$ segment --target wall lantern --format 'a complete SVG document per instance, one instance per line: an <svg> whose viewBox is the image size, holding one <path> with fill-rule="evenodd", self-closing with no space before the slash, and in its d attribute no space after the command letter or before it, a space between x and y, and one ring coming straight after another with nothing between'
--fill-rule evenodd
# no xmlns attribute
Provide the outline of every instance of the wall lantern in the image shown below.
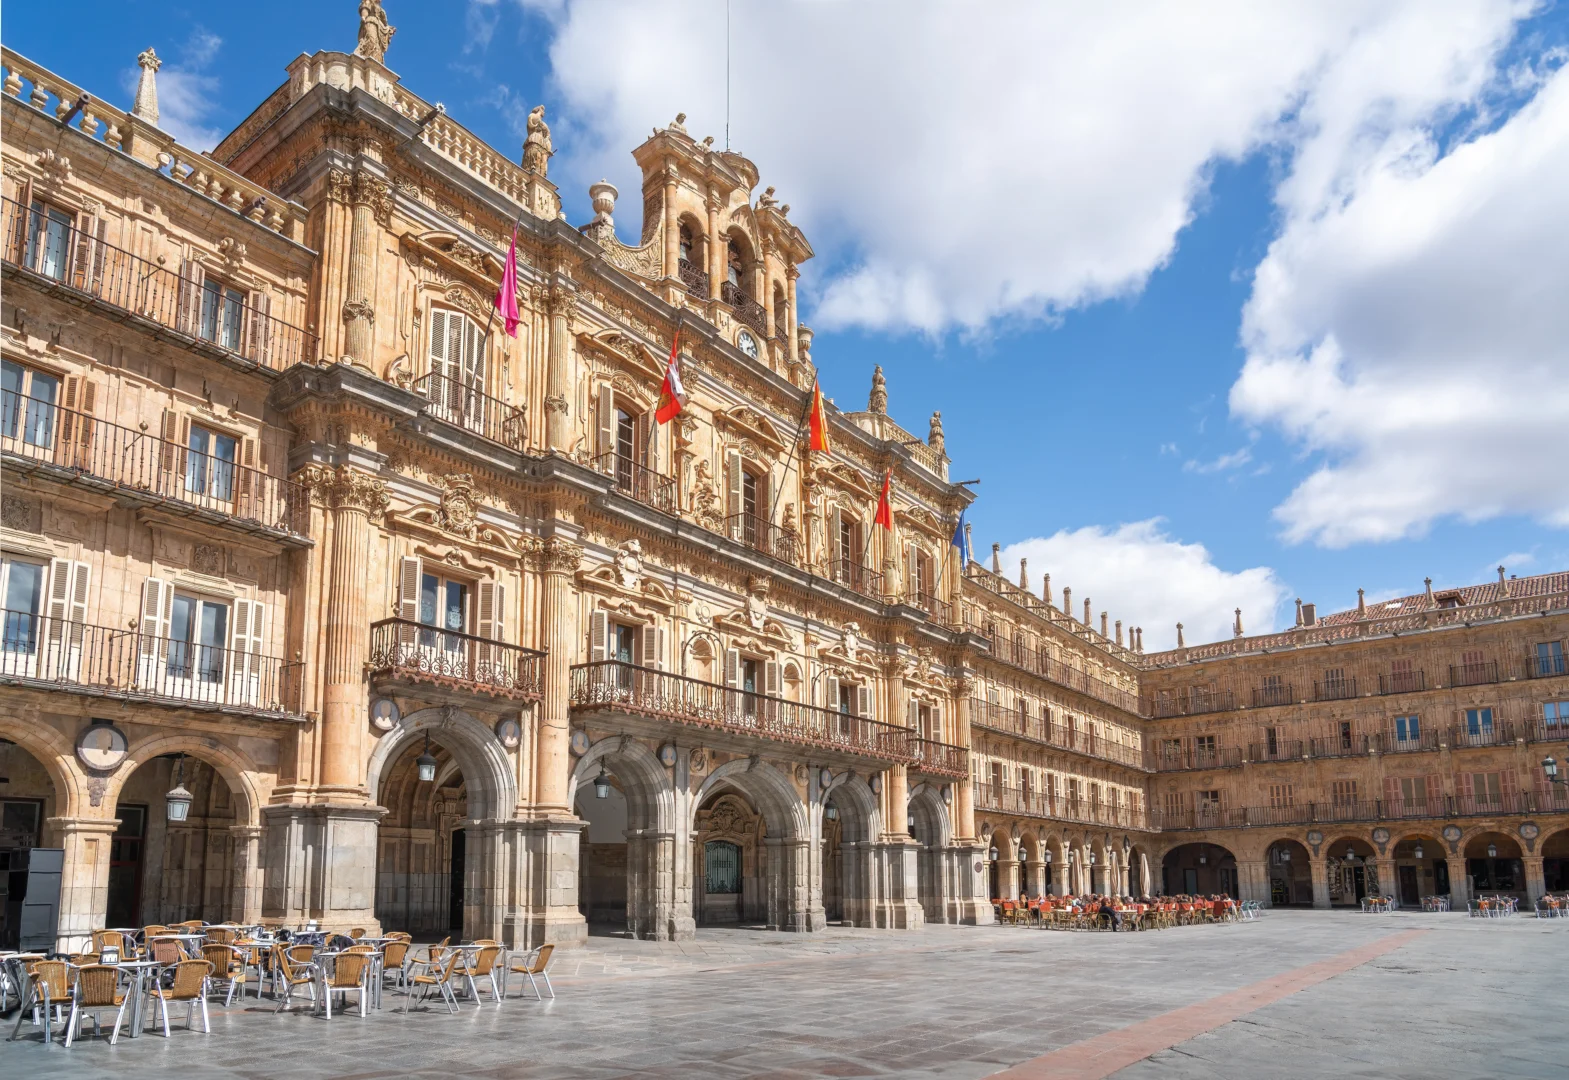
<svg viewBox="0 0 1569 1080"><path fill-rule="evenodd" d="M1497 858L1497 849L1495 844L1488 844L1487 853L1489 858Z"/></svg>
<svg viewBox="0 0 1569 1080"><path fill-rule="evenodd" d="M1356 855L1354 847L1348 846L1345 857L1345 862L1356 862Z"/></svg>
<svg viewBox="0 0 1569 1080"><path fill-rule="evenodd" d="M177 762L177 771L175 787L166 794L166 815L169 822L186 822L193 799L192 793L183 786L183 766L184 754L181 754Z"/></svg>
<svg viewBox="0 0 1569 1080"><path fill-rule="evenodd" d="M1540 763L1547 778L1550 783L1565 783L1566 781L1558 776L1558 768L1557 763L1554 757L1548 756Z"/></svg>
<svg viewBox="0 0 1569 1080"><path fill-rule="evenodd" d="M1283 863L1289 863L1291 860L1291 852L1289 848L1283 848L1279 850L1279 860Z"/></svg>
<svg viewBox="0 0 1569 1080"><path fill-rule="evenodd" d="M827 804L824 809L824 815L827 820L834 821L838 819L839 813L837 806L833 804Z"/></svg>
<svg viewBox="0 0 1569 1080"><path fill-rule="evenodd" d="M998 861L999 857L999 851L994 845L990 850L990 860L994 862Z"/></svg>
<svg viewBox="0 0 1569 1080"><path fill-rule="evenodd" d="M602 760L598 776L594 779L593 784L596 799L607 799L610 794L611 785Z"/></svg>
<svg viewBox="0 0 1569 1080"><path fill-rule="evenodd" d="M1053 857L1050 849L1047 849L1044 854L1045 864L1050 865Z"/></svg>
<svg viewBox="0 0 1569 1080"><path fill-rule="evenodd" d="M419 782L433 782L436 776L437 761L430 753L429 737L427 733L424 740L424 747L422 752L416 760Z"/></svg>
<svg viewBox="0 0 1569 1080"><path fill-rule="evenodd" d="M1201 865L1207 865L1207 854L1200 854L1198 857L1198 863Z"/></svg>
<svg viewBox="0 0 1569 1080"><path fill-rule="evenodd" d="M1423 849L1420 843L1414 847L1414 856L1417 860L1421 860L1424 856Z"/></svg>

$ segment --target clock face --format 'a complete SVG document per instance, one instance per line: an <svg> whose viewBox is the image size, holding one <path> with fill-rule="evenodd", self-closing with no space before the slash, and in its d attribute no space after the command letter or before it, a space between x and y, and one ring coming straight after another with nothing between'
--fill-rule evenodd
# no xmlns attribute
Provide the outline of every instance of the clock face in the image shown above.
<svg viewBox="0 0 1569 1080"><path fill-rule="evenodd" d="M88 768L99 771L110 771L118 767L126 758L128 743L125 735L112 725L96 724L84 730L78 738L76 750L79 760Z"/></svg>
<svg viewBox="0 0 1569 1080"><path fill-rule="evenodd" d="M741 330L737 338L737 347L750 358L756 359L759 354L759 346L757 341L749 331Z"/></svg>

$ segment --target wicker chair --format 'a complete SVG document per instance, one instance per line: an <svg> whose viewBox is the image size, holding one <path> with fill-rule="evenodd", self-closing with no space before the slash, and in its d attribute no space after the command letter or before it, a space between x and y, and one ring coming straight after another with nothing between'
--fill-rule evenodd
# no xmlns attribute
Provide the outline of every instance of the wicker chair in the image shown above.
<svg viewBox="0 0 1569 1080"><path fill-rule="evenodd" d="M114 948L119 950L122 956L126 955L127 947L125 936L118 931L108 930L99 930L92 933L91 951L100 954L107 948Z"/></svg>
<svg viewBox="0 0 1569 1080"><path fill-rule="evenodd" d="M35 1027L42 1017L45 1046L52 1042L52 1009L57 1013L61 1013L70 996L69 965L63 961L39 959L25 967L31 987L22 1000L24 1008L20 1009L10 1040L15 1040L25 1019L30 1016ZM25 1007L30 1003L31 1010Z"/></svg>
<svg viewBox="0 0 1569 1080"><path fill-rule="evenodd" d="M497 966L502 950L499 943L489 940L474 942L482 946L462 970L468 984L470 993L477 1004L480 1000L477 979L488 979L493 1001L499 1005L503 997Z"/></svg>
<svg viewBox="0 0 1569 1080"><path fill-rule="evenodd" d="M238 937L238 933L235 929L221 926L206 929L206 944L232 945Z"/></svg>
<svg viewBox="0 0 1569 1080"><path fill-rule="evenodd" d="M367 931L363 928L351 928L348 935L353 939L357 941L365 937Z"/></svg>
<svg viewBox="0 0 1569 1080"><path fill-rule="evenodd" d="M409 981L410 988L405 998L403 1012L407 1012L415 990L420 990L422 1002L428 996L432 988L438 988L451 1014L459 1011L452 983L455 976L459 971L463 956L462 951L454 951L445 959L444 963L428 962L424 973L414 975Z"/></svg>
<svg viewBox="0 0 1569 1080"><path fill-rule="evenodd" d="M158 1001L165 1038L170 1037L169 1016L169 1004L187 1003L187 1029L193 1029L195 1014L199 1007L203 1020L203 1033L211 1033L206 998L207 980L212 971L212 964L204 959L181 960L174 965L171 986L153 986L148 992L150 997Z"/></svg>
<svg viewBox="0 0 1569 1080"><path fill-rule="evenodd" d="M237 990L242 998L246 981L244 952L229 945L212 943L202 946L202 958L210 963L213 969L208 981L209 990L216 988L215 984L226 983L225 1007L231 1006Z"/></svg>
<svg viewBox="0 0 1569 1080"><path fill-rule="evenodd" d="M416 962L432 967L439 965L443 960L447 951L447 947L451 940L450 936L442 939L439 944L425 946L425 953L423 957L416 958Z"/></svg>
<svg viewBox="0 0 1569 1080"><path fill-rule="evenodd" d="M401 940L394 940L386 943L382 951L382 977L384 984L389 978L406 993L408 989L408 953L410 946L408 942Z"/></svg>
<svg viewBox="0 0 1569 1080"><path fill-rule="evenodd" d="M315 989L317 977L317 965L311 960L314 950L312 946L292 946L276 945L272 952L274 994L276 998L281 984L282 993L274 1013L281 1011L290 1004L295 987L303 985L308 989L313 1006L316 1000Z"/></svg>
<svg viewBox="0 0 1569 1080"><path fill-rule="evenodd" d="M324 983L324 1005L327 1020L332 1018L332 998L334 994L346 995L351 992L357 993L360 1017L366 1016L366 989L370 966L370 950L366 946L363 952L358 948L347 950L337 955L334 960L332 974Z"/></svg>
<svg viewBox="0 0 1569 1080"><path fill-rule="evenodd" d="M116 965L99 965L86 965L78 969L65 1036L65 1046L71 1046L76 1036L80 1019L92 1012L95 1034L101 1035L100 1011L111 1008L116 1010L115 1022L110 1038L110 1045L116 1045L128 998L129 975Z"/></svg>
<svg viewBox="0 0 1569 1080"><path fill-rule="evenodd" d="M510 967L510 972L520 974L528 978L530 984L535 989L536 997L542 999L536 977L544 978L546 988L550 990L552 999L554 999L554 991L549 979L547 969L553 954L554 944L546 944L524 957L523 961Z"/></svg>

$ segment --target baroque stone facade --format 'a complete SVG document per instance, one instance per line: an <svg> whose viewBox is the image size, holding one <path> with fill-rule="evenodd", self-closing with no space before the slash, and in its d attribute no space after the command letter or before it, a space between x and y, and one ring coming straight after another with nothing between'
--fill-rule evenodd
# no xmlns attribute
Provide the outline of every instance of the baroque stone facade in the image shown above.
<svg viewBox="0 0 1569 1080"><path fill-rule="evenodd" d="M582 940L590 920L621 923L640 938L686 938L704 923L744 922L808 932L836 919L880 928L991 920L991 898L1025 891L1158 888L1169 850L1198 838L1256 863L1251 824L1181 816L1171 769L1168 747L1219 721L1168 712L1198 655L1154 656L1053 599L957 555L949 537L970 494L950 480L940 417L920 441L888 415L896 392L877 371L867 412L830 411L833 453L808 452L797 435L816 371L795 285L812 248L749 160L690 137L679 117L632 151L643 175L641 244L615 237L613 187L594 185L595 220L576 230L562 219L542 112L518 163L479 141L383 66L392 29L375 3L357 50L298 57L283 84L208 156L189 151L156 127L156 106L121 113L97 100L70 116L81 89L8 50L4 54L4 470L5 648L0 668L6 846L66 849L61 943L77 944L91 928L200 917L433 930L524 945ZM489 318L516 220L522 325L508 338ZM1486 615L1499 634L1564 633L1565 587L1545 609ZM688 404L668 426L651 418L676 332ZM871 523L883 473L893 476L893 529ZM185 821L170 821L165 793L182 783L194 796ZM1265 771L1250 758L1213 782L1259 784ZM1201 661L1204 671L1252 671L1247 651ZM1523 779L1529 742L1474 750L1511 759ZM1566 818L1532 809L1544 845ZM146 63L137 100L156 102L156 64ZM1382 657L1376 634L1334 647ZM1521 817L1471 819L1523 837ZM1268 893L1255 867L1234 888Z"/></svg>

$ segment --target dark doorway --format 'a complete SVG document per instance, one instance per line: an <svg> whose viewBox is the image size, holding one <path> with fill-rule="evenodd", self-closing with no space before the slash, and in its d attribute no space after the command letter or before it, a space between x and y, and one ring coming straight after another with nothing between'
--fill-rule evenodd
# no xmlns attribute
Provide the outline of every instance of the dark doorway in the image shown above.
<svg viewBox="0 0 1569 1080"><path fill-rule="evenodd" d="M1417 867L1408 865L1403 865L1398 868L1399 884L1399 899L1402 904L1415 906L1420 903L1420 897Z"/></svg>
<svg viewBox="0 0 1569 1080"><path fill-rule="evenodd" d="M455 935L461 937L464 925L464 894L466 838L464 829L455 829L451 835L451 854L448 928Z"/></svg>
<svg viewBox="0 0 1569 1080"><path fill-rule="evenodd" d="M1434 862L1435 893L1439 895L1448 895L1451 891L1448 863L1444 861Z"/></svg>
<svg viewBox="0 0 1569 1080"><path fill-rule="evenodd" d="M106 921L108 928L133 928L142 926L141 907L143 853L147 806L121 805L118 810L119 822L111 842Z"/></svg>

